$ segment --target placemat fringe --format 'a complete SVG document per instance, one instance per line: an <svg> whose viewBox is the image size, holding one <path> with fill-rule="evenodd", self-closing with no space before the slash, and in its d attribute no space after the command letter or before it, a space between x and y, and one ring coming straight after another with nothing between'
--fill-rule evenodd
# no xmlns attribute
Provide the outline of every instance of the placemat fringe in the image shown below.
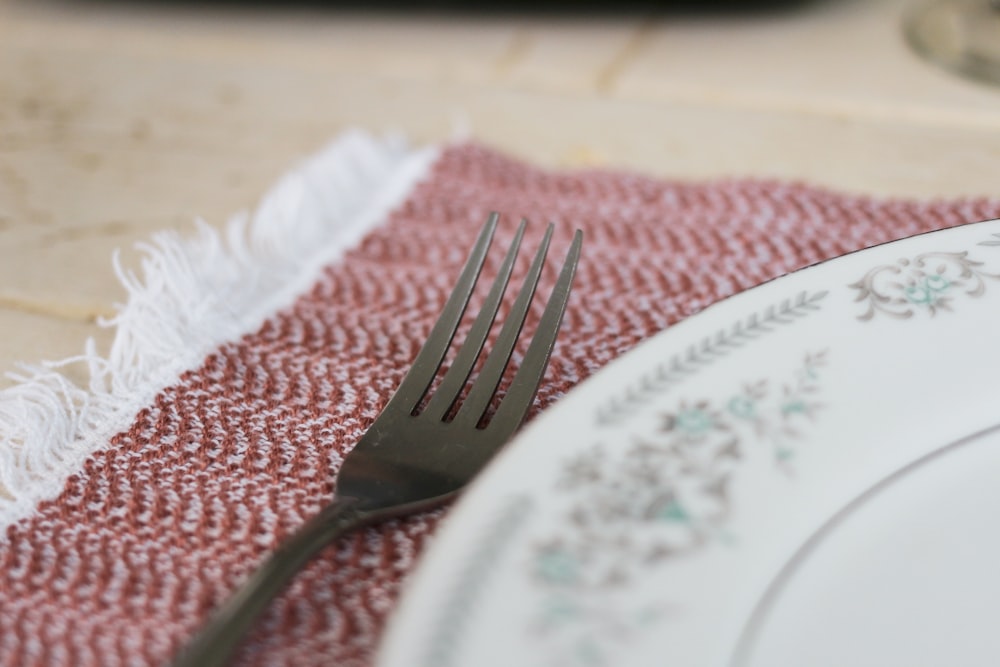
<svg viewBox="0 0 1000 667"><path fill-rule="evenodd" d="M19 371L7 374L16 383L0 392L0 529L29 515L41 501L57 496L88 455L107 445L113 435L129 426L137 412L219 345L257 329L265 319L314 283L318 271L354 244L408 195L438 155L435 148L412 149L399 137L376 138L359 131L349 131L287 175L264 197L253 216L238 215L218 230L199 220L195 236L188 238L174 231L162 232L138 246L142 254L138 274L123 267L115 253L115 270L128 295L126 303L116 307L118 315L100 324L116 329L109 353L103 357L93 340L87 341L82 355L54 362L19 366ZM88 380L83 386L73 382L65 367L83 363Z"/></svg>

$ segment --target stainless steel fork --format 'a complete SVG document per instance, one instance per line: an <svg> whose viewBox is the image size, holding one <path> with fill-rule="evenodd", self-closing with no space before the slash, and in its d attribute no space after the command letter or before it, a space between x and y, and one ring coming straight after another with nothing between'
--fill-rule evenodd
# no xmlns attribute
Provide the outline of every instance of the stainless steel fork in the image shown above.
<svg viewBox="0 0 1000 667"><path fill-rule="evenodd" d="M371 523L433 507L451 498L479 472L520 425L534 398L552 350L569 295L582 242L582 232L577 231L535 333L505 395L487 424L481 423L507 367L537 285L553 230L550 224L493 347L456 412L454 408L479 357L503 297L527 223L522 221L468 335L434 392L420 408L445 357L480 274L498 219L496 212L489 217L436 324L393 397L345 459L337 478L335 499L310 520L253 573L240 589L221 607L207 625L171 664L175 667L212 667L224 665L255 618L316 553L345 532Z"/></svg>

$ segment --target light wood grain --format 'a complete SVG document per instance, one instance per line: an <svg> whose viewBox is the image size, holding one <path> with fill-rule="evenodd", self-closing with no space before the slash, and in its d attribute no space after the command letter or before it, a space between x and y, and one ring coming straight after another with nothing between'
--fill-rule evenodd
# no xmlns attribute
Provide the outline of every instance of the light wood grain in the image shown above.
<svg viewBox="0 0 1000 667"><path fill-rule="evenodd" d="M110 254L164 228L189 229L196 216L216 225L253 203L283 171L347 127L406 132L416 143L448 141L460 131L527 159L551 166L610 166L677 178L756 176L805 180L850 191L922 197L1000 194L1000 90L963 81L916 60L901 40L899 20L905 3L898 0L829 0L781 13L739 18L631 14L601 17L367 14L318 9L214 8L123 3L0 0L0 331L0 371L17 361L56 358L80 351L87 334L109 340L94 322L125 297L111 269Z"/></svg>

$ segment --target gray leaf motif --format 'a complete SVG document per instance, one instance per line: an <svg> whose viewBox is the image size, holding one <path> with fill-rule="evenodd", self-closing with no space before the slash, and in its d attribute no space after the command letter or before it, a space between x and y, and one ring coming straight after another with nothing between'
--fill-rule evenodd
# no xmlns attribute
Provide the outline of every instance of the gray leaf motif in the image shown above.
<svg viewBox="0 0 1000 667"><path fill-rule="evenodd" d="M716 361L769 333L818 311L828 292L824 290L816 292L802 292L793 298L787 298L745 318L736 322L729 328L718 331L656 365L618 396L613 397L595 411L595 423L601 427L619 424L657 397L670 390Z"/></svg>
<svg viewBox="0 0 1000 667"><path fill-rule="evenodd" d="M991 235L993 238L978 243L977 245L984 246L1000 246L1000 233L995 233Z"/></svg>

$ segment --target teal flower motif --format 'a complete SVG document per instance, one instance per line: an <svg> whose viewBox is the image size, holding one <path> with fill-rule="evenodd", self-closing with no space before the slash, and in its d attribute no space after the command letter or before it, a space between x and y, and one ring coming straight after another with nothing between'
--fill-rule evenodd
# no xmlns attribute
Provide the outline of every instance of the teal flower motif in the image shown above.
<svg viewBox="0 0 1000 667"><path fill-rule="evenodd" d="M781 407L781 411L784 416L787 416L795 414L806 414L808 411L808 407L804 400L792 400L784 403Z"/></svg>
<svg viewBox="0 0 1000 667"><path fill-rule="evenodd" d="M926 276L919 284L907 286L904 290L904 294L907 300L916 305L932 306L940 300L942 293L951 287L951 282L943 276L937 275Z"/></svg>
<svg viewBox="0 0 1000 667"><path fill-rule="evenodd" d="M557 549L549 549L544 551L539 555L536 565L537 574L547 583L565 585L574 583L578 579L579 564L572 555Z"/></svg>
<svg viewBox="0 0 1000 667"><path fill-rule="evenodd" d="M728 411L737 418L749 420L753 419L756 415L756 402L743 394L732 397L728 403Z"/></svg>
<svg viewBox="0 0 1000 667"><path fill-rule="evenodd" d="M904 293L907 300L912 303L918 305L932 305L936 299L936 294L922 285L913 285L905 287Z"/></svg>
<svg viewBox="0 0 1000 667"><path fill-rule="evenodd" d="M951 282L941 275L931 275L926 278L924 282L927 288L932 291L938 292L946 290L951 286Z"/></svg>
<svg viewBox="0 0 1000 667"><path fill-rule="evenodd" d="M658 510L655 515L656 518L665 521L684 523L688 522L691 518L684 506L675 500L671 500Z"/></svg>
<svg viewBox="0 0 1000 667"><path fill-rule="evenodd" d="M715 425L715 421L712 416L706 410L699 408L690 408L680 411L676 416L674 424L676 429L681 431L688 435L702 435L712 430Z"/></svg>

